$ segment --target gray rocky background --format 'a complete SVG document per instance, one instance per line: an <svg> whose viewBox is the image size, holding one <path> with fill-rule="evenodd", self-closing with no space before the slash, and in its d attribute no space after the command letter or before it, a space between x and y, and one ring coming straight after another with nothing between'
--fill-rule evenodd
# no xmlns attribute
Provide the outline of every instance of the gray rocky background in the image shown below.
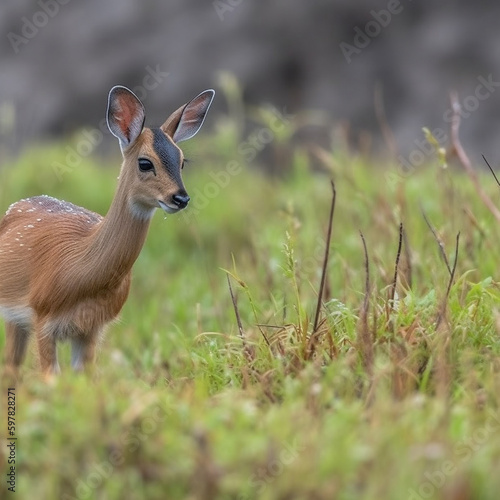
<svg viewBox="0 0 500 500"><path fill-rule="evenodd" d="M96 127L104 116L108 88L117 83L128 85L144 95L149 124L159 124L169 112L204 88L217 86L216 74L223 69L234 73L242 83L245 101L251 104L269 102L292 113L305 109L325 110L332 124L349 123L354 144L361 130L370 133L379 152L385 151L373 103L376 88L382 91L388 123L394 133L399 153L407 157L423 141L422 126L447 130L448 92L456 88L465 107L461 138L474 159L481 153L499 163L500 83L500 3L492 1L375 0L169 0L6 0L0 4L0 141L19 148L30 141L62 136L84 127ZM225 101L219 96L214 106L215 112L224 112Z"/></svg>

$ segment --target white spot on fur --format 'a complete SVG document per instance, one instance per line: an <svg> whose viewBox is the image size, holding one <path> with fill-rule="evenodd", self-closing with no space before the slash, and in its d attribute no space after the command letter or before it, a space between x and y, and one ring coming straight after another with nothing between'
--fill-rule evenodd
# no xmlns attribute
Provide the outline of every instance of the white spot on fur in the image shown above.
<svg viewBox="0 0 500 500"><path fill-rule="evenodd" d="M0 315L3 316L6 321L14 323L18 325L27 326L31 326L32 316L33 312L31 308L27 307L19 306L4 306L0 305Z"/></svg>

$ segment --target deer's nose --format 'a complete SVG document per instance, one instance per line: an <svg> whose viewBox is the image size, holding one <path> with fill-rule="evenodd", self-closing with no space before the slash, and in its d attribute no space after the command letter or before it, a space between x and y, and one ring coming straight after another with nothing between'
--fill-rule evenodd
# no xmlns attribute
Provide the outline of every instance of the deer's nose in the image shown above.
<svg viewBox="0 0 500 500"><path fill-rule="evenodd" d="M190 197L186 194L176 194L172 196L172 201L181 209L185 208L190 200Z"/></svg>

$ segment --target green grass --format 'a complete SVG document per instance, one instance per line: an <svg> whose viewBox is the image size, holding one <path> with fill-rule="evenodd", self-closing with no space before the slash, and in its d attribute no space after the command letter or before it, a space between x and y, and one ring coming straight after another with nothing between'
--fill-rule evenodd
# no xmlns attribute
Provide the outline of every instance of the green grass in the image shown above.
<svg viewBox="0 0 500 500"><path fill-rule="evenodd" d="M196 158L183 172L193 203L229 162L238 159L241 170L198 211L192 202L192 217L155 215L145 248L135 266L132 290L119 321L108 329L93 376L75 375L69 370L69 345L60 346L62 374L52 386L40 382L34 352L30 353L16 388L18 444L17 497L24 499L284 499L497 499L500 486L500 422L498 398L500 391L500 328L497 248L500 242L500 228L478 198L469 181L458 169L443 169L432 162L394 183L395 165L380 165L337 149L324 155L321 169L313 169L306 153L291 148L281 136L265 150L277 156L287 150L283 174L270 178L238 156L238 139L226 123L214 135L200 134L189 147ZM119 160L86 159L59 180L51 166L54 161L64 162L66 144L34 148L1 168L0 212L18 199L45 192L105 214L113 195ZM320 279L331 194L329 179L335 179L337 199L325 298L314 356L307 356ZM422 215L422 208L438 232L452 266L457 232L461 234L454 284L446 298L449 273ZM400 261L396 303L392 309L389 301L401 221L407 236ZM368 247L371 281L368 314L363 313L366 274L360 230ZM244 341L240 336L224 270L229 271L243 327ZM485 175L480 181L497 203L500 193L492 178ZM436 329L438 313L445 309L445 318ZM7 395L2 391L2 414ZM1 325L0 349L5 343Z"/></svg>

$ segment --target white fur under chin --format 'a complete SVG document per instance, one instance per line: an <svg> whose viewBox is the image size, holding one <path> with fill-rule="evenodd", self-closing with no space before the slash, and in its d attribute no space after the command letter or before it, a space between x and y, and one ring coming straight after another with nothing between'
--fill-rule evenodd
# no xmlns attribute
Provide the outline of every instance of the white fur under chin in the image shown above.
<svg viewBox="0 0 500 500"><path fill-rule="evenodd" d="M133 217L140 220L146 221L152 218L157 208L150 208L137 203L133 203L129 206Z"/></svg>

